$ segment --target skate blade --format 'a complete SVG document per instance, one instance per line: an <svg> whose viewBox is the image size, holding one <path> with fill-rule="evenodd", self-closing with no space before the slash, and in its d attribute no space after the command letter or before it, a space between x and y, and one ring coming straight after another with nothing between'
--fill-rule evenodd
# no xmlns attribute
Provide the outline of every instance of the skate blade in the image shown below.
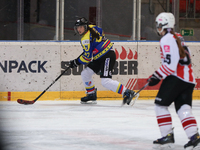
<svg viewBox="0 0 200 150"><path fill-rule="evenodd" d="M131 106L133 106L138 98L139 98L139 92L136 96L135 94L135 97L130 103Z"/></svg>
<svg viewBox="0 0 200 150"><path fill-rule="evenodd" d="M200 142L196 147L190 146L184 149L187 150L200 150Z"/></svg>
<svg viewBox="0 0 200 150"><path fill-rule="evenodd" d="M92 101L82 102L82 101L79 103L84 104L97 104L97 102L96 101Z"/></svg>
<svg viewBox="0 0 200 150"><path fill-rule="evenodd" d="M170 143L162 145L158 144L154 144L153 148L151 149L154 150L174 150L175 147L173 143Z"/></svg>

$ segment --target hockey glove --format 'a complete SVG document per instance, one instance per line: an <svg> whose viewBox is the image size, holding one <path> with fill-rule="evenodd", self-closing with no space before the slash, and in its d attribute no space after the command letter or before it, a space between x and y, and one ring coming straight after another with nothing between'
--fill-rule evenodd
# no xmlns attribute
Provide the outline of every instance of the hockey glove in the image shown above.
<svg viewBox="0 0 200 150"><path fill-rule="evenodd" d="M80 64L77 59L73 59L75 60L71 60L69 63L69 66L70 68L74 68L78 66L79 64L80 66Z"/></svg>
<svg viewBox="0 0 200 150"><path fill-rule="evenodd" d="M149 82L149 86L154 86L158 84L162 78L162 77L156 70L148 79L147 81Z"/></svg>

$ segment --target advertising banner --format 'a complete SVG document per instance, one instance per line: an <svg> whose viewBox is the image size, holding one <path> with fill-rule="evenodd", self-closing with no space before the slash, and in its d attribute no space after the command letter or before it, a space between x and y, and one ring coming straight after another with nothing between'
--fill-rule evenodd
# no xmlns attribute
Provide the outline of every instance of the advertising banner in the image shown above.
<svg viewBox="0 0 200 150"><path fill-rule="evenodd" d="M66 69L70 61L78 57L83 51L79 42L0 42L0 92L0 100L15 100L18 98L24 98L33 99L39 95L44 90ZM161 63L159 42L133 42L114 42L113 50L116 52L116 63L113 70L113 79L118 81L131 90L138 90L144 86L149 76L160 67ZM62 99L80 99L80 97L85 96L85 89L83 83L82 84L81 71L87 66L81 65L76 68L70 69L40 98L41 100ZM199 58L200 54L200 43L188 43L187 44L191 50L192 56L192 64L196 80L196 83L194 95L198 98L200 88L200 62ZM121 98L121 95L108 90L101 85L101 80L98 74L93 75L94 82L98 92L98 97L103 99L114 98ZM143 91L142 91L140 96L144 98L151 98L155 97L161 83L161 82L157 85L152 87L148 87Z"/></svg>
<svg viewBox="0 0 200 150"><path fill-rule="evenodd" d="M42 91L53 81L55 77L59 75L60 71L60 45L55 43L47 42L38 43L32 42L6 42L4 43L0 43L0 90L1 92L12 91L12 92L17 91ZM49 91L54 91L59 90L60 84L55 84Z"/></svg>

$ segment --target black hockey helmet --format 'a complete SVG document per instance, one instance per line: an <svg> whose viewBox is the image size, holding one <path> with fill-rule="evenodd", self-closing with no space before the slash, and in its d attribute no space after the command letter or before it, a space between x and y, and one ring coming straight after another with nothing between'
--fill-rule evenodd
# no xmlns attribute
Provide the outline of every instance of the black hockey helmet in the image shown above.
<svg viewBox="0 0 200 150"><path fill-rule="evenodd" d="M85 30L85 32L81 35L85 34L86 31L87 33L89 22L88 24L88 20L84 17L80 17L82 18L77 19L75 23L74 29L76 34L78 33L77 28L79 26L84 26Z"/></svg>
<svg viewBox="0 0 200 150"><path fill-rule="evenodd" d="M84 17L80 17L82 18L77 19L75 23L75 26L79 26L88 25L88 22L86 18Z"/></svg>

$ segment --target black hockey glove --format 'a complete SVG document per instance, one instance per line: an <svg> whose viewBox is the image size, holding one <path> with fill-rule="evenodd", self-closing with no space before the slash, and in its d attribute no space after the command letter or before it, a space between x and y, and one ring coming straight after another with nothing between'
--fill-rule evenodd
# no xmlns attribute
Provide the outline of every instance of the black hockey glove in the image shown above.
<svg viewBox="0 0 200 150"><path fill-rule="evenodd" d="M78 66L79 64L80 66L80 64L77 59L73 59L75 60L70 60L69 65L70 68L74 68Z"/></svg>
<svg viewBox="0 0 200 150"><path fill-rule="evenodd" d="M149 86L154 86L158 84L162 78L162 77L156 70L148 79L147 81L149 82Z"/></svg>

